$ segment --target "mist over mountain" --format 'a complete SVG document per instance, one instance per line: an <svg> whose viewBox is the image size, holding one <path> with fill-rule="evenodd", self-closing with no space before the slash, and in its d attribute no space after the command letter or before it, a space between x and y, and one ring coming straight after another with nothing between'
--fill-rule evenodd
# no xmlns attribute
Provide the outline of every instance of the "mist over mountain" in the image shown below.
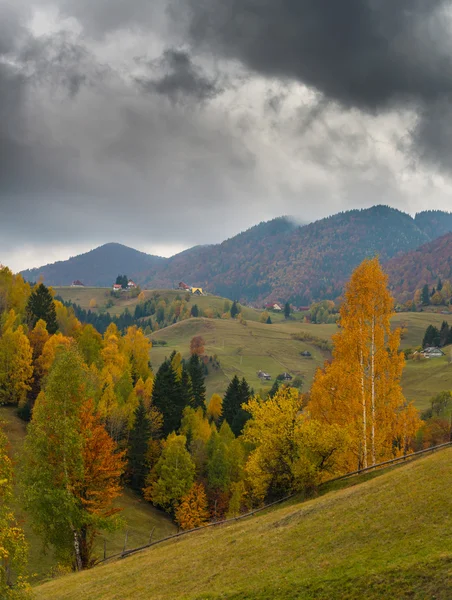
<svg viewBox="0 0 452 600"><path fill-rule="evenodd" d="M89 252L70 259L23 272L26 279L35 281L41 276L48 285L67 285L79 278L85 285L110 286L118 273L125 273L146 288L173 288L180 281L205 288L208 292L253 303L288 300L296 304L306 304L319 298L336 298L353 270L364 258L378 255L383 263L424 246L447 231L452 231L452 214L433 210L417 214L414 218L396 209L380 205L367 209L346 211L302 226L286 216L259 224L219 244L194 247L167 259L149 255L115 243L107 244ZM399 262L408 261L418 255L409 254ZM389 269L394 270L399 263L394 262Z"/></svg>

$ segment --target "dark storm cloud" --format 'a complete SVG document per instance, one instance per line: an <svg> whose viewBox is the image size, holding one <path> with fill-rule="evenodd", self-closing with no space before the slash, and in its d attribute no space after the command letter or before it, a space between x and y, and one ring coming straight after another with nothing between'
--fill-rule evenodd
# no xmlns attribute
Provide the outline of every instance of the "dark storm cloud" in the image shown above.
<svg viewBox="0 0 452 600"><path fill-rule="evenodd" d="M452 129L448 126L452 112L452 46L450 42L450 0L283 0L276 2L269 0L189 0L189 34L194 45L240 61L249 68L266 76L296 80L318 91L327 99L374 114L393 108L406 108L418 111L419 121L412 133L411 151L421 158L450 169L452 154ZM440 115L446 118L446 129L442 128Z"/></svg>
<svg viewBox="0 0 452 600"><path fill-rule="evenodd" d="M355 106L369 110L375 110L400 98L432 100L452 90L452 64L448 46L448 34L439 10L451 5L447 0L305 0L240 0L189 0L191 11L190 35L194 43L205 44L226 56L239 59L252 69L266 75L296 79L349 106Z"/></svg>
<svg viewBox="0 0 452 600"><path fill-rule="evenodd" d="M189 98L201 101L213 98L221 92L216 79L207 76L202 69L194 64L189 53L183 50L170 48L165 50L162 57L148 63L149 69L157 75L147 78L143 77L137 78L137 82L145 91L157 93L169 97L174 103Z"/></svg>

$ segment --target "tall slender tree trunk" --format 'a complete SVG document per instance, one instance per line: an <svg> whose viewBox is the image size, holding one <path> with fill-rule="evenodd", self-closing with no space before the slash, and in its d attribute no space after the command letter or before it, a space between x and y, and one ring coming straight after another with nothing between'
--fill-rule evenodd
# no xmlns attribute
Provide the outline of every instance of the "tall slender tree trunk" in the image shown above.
<svg viewBox="0 0 452 600"><path fill-rule="evenodd" d="M364 360L362 347L363 339L363 329L361 323L360 332L360 349L361 389L362 415L363 439L362 438L363 447L362 445L363 457L363 468L367 468L368 465L367 460L367 411L365 389L364 364Z"/></svg>
<svg viewBox="0 0 452 600"><path fill-rule="evenodd" d="M371 331L371 443L372 465L376 465L375 429L376 413L375 383L375 313L372 318Z"/></svg>

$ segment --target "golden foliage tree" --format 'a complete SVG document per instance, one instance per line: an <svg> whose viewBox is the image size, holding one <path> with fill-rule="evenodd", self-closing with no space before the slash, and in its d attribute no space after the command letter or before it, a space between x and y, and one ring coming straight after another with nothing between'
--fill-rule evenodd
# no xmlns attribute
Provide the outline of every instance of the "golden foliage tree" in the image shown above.
<svg viewBox="0 0 452 600"><path fill-rule="evenodd" d="M338 461L348 442L347 434L340 427L317 422L311 419L309 415L302 412L302 399L299 392L294 388L281 387L273 397L265 401L257 396L251 399L244 407L252 416L245 426L243 438L254 447L248 458L245 468L246 476L254 498L261 503L266 497L279 496L320 483L324 472L336 473L338 469Z"/></svg>
<svg viewBox="0 0 452 600"><path fill-rule="evenodd" d="M195 483L187 494L182 499L175 511L175 520L183 530L188 530L203 526L208 522L209 518L208 503L206 494L202 483Z"/></svg>
<svg viewBox="0 0 452 600"><path fill-rule="evenodd" d="M128 356L131 366L132 377L135 382L140 378L145 381L151 374L149 364L150 352L152 345L149 339L144 334L142 330L136 326L133 326L128 328L126 335L124 337L124 346L127 357Z"/></svg>
<svg viewBox="0 0 452 600"><path fill-rule="evenodd" d="M11 324L15 322L15 312L11 309L0 339L0 403L15 403L20 404L25 401L27 392L31 389L31 383L33 374L32 357L32 349L28 338L24 332L22 324L16 328Z"/></svg>
<svg viewBox="0 0 452 600"><path fill-rule="evenodd" d="M24 577L28 549L23 530L19 527L10 507L13 499L13 472L12 463L7 450L8 445L6 437L1 428L0 423L0 597L5 600L19 600L29 597L29 587Z"/></svg>
<svg viewBox="0 0 452 600"><path fill-rule="evenodd" d="M211 398L208 405L207 409L206 414L210 421L212 421L218 424L222 413L222 405L223 401L222 397L218 394L214 393Z"/></svg>
<svg viewBox="0 0 452 600"><path fill-rule="evenodd" d="M317 372L310 394L309 410L314 418L325 423L339 425L348 430L353 441L347 463L350 470L374 464L406 451L419 426L419 421L416 412L406 401L403 395L400 382L404 364L404 355L399 351L400 339L400 330L391 331L390 320L393 313L393 300L387 288L387 277L382 270L378 258L363 261L354 272L347 287L340 315L341 330L334 338L333 361Z"/></svg>

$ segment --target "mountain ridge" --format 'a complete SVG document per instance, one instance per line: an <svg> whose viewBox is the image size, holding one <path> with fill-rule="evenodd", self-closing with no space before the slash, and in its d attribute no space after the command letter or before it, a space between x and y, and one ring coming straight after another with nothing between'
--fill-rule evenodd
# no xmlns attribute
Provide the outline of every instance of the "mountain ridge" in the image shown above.
<svg viewBox="0 0 452 600"><path fill-rule="evenodd" d="M150 288L172 288L180 281L205 288L215 294L257 304L272 301L290 301L295 304L306 304L316 299L335 298L339 296L346 281L355 267L366 257L378 255L384 263L427 244L447 231L452 231L452 214L440 211L424 211L413 216L382 204L369 208L344 211L307 224L299 224L289 217L279 217L270 221L260 223L218 244L198 245L168 258L152 256L116 243L108 244L68 260L21 272L26 279L36 280L41 276L48 285L68 285L77 278L87 285L110 286L118 273L125 273L143 286Z"/></svg>

